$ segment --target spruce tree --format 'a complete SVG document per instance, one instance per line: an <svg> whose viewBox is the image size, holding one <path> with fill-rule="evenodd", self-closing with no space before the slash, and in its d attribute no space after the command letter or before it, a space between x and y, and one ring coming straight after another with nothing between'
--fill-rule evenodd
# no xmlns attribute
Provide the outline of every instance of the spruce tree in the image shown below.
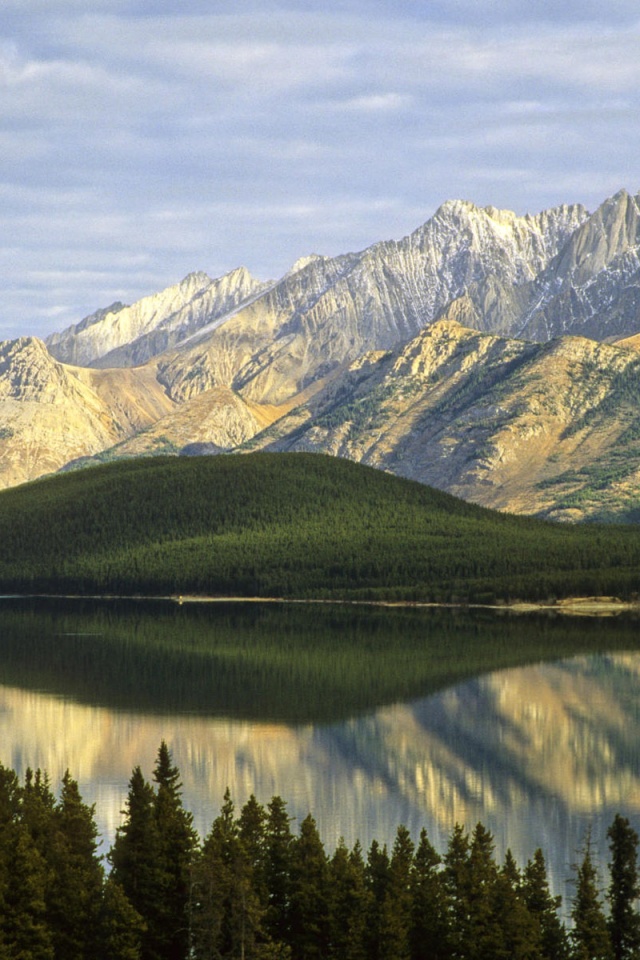
<svg viewBox="0 0 640 960"><path fill-rule="evenodd" d="M442 875L447 899L448 911L449 940L452 957L463 957L468 955L471 938L470 916L471 908L471 877L469 860L470 844L468 835L460 824L456 824L449 839L447 850L443 859L444 866Z"/></svg>
<svg viewBox="0 0 640 960"><path fill-rule="evenodd" d="M293 844L293 838L290 827L291 819L287 812L286 803L280 796L274 796L267 807L267 818L265 828L265 880L268 893L268 905L264 920L264 927L270 939L276 944L289 944L291 884L291 863Z"/></svg>
<svg viewBox="0 0 640 960"><path fill-rule="evenodd" d="M54 831L49 863L53 871L47 898L47 913L53 939L56 960L82 960L97 953L97 931L103 880L103 869L98 852L98 834L94 816L94 807L83 802L76 782L67 771L63 779L60 799L54 810Z"/></svg>
<svg viewBox="0 0 640 960"><path fill-rule="evenodd" d="M538 848L524 870L522 885L525 902L530 915L534 917L538 925L540 949L543 960L567 960L569 951L566 930L558 915L562 900L561 896L554 896L550 893L545 859L542 850Z"/></svg>
<svg viewBox="0 0 640 960"><path fill-rule="evenodd" d="M235 957L249 959L256 956L263 933L261 926L263 909L253 883L253 866L241 836L239 824L234 815L234 806L227 788L220 814L213 823L194 868L194 883L197 907L193 915L193 935L197 954L209 957Z"/></svg>
<svg viewBox="0 0 640 960"><path fill-rule="evenodd" d="M141 954L142 960L162 960L157 948L159 918L157 904L164 894L164 871L161 870L159 832L154 810L155 796L153 789L143 776L141 769L138 765L132 772L124 813L124 821L118 829L109 857L112 867L111 876L122 888L128 900L136 912L142 919L146 928L142 938Z"/></svg>
<svg viewBox="0 0 640 960"><path fill-rule="evenodd" d="M337 960L366 960L366 927L371 895L366 886L365 871L360 845L357 843L349 853L342 837L329 863L329 956Z"/></svg>
<svg viewBox="0 0 640 960"><path fill-rule="evenodd" d="M637 908L637 901L640 894L637 865L638 834L631 826L628 819L617 814L607 832L611 857L609 865L610 881L607 895L610 911L608 923L615 960L636 960L640 955L640 919Z"/></svg>
<svg viewBox="0 0 640 960"><path fill-rule="evenodd" d="M313 818L310 813L301 823L299 836L293 841L291 857L290 941L295 957L301 960L323 960L328 952L329 916L329 874L327 858Z"/></svg>
<svg viewBox="0 0 640 960"><path fill-rule="evenodd" d="M196 842L191 813L184 810L181 797L182 786L178 769L173 765L171 755L166 743L162 740L152 778L157 783L154 808L158 847L158 867L163 876L156 904L156 942L159 955L165 960L185 960L189 951L189 922L191 887L191 865Z"/></svg>
<svg viewBox="0 0 640 960"><path fill-rule="evenodd" d="M413 960L445 960L449 955L449 932L447 912L447 902L443 876L440 869L442 859L431 844L425 828L421 832L415 855L412 882L412 900L411 953Z"/></svg>
<svg viewBox="0 0 640 960"><path fill-rule="evenodd" d="M576 891L572 904L571 916L573 921L573 927L570 934L573 960L613 960L613 952L607 923L601 902L597 871L591 855L591 840L589 834L586 839L583 859L577 870Z"/></svg>
<svg viewBox="0 0 640 960"><path fill-rule="evenodd" d="M493 908L495 920L501 941L495 952L495 960L542 960L540 929L536 918L529 912L526 902L521 873L510 850L507 850L503 866L499 871L495 882L493 898L494 902Z"/></svg>
<svg viewBox="0 0 640 960"><path fill-rule="evenodd" d="M365 875L368 889L370 893L370 910L367 920L367 946L368 956L373 960L379 960L381 944L380 932L383 907L385 901L390 879L390 862L386 846L380 847L378 841L374 839L368 851Z"/></svg>
<svg viewBox="0 0 640 960"><path fill-rule="evenodd" d="M380 960L410 960L411 952L412 896L414 845L405 826L401 825L397 830L389 865L388 881L381 906L378 932Z"/></svg>
<svg viewBox="0 0 640 960"><path fill-rule="evenodd" d="M142 940L146 927L145 923L129 901L120 884L109 876L104 886L100 917L99 936L99 945L95 960L140 960L142 952Z"/></svg>
<svg viewBox="0 0 640 960"><path fill-rule="evenodd" d="M498 875L497 865L494 858L494 842L492 834L479 822L474 829L469 850L469 885L468 889L469 903L470 938L468 946L470 958L481 960L492 960L503 951L503 932L497 918L495 906Z"/></svg>
<svg viewBox="0 0 640 960"><path fill-rule="evenodd" d="M36 847L26 827L22 824L15 824L3 830L3 838L7 843L5 850L6 859L4 864L9 882L5 885L0 910L0 956L27 960L54 960L54 946L50 928L47 921L45 896L49 883L49 869Z"/></svg>

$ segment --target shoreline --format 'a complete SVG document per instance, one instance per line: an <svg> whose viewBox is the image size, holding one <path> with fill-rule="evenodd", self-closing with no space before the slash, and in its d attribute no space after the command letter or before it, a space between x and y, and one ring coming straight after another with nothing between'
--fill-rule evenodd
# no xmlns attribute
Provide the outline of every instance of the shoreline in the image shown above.
<svg viewBox="0 0 640 960"><path fill-rule="evenodd" d="M316 598L260 597L191 595L127 595L105 594L0 594L0 600L75 600L134 601L147 602L158 601L174 603L178 605L191 604L221 604L228 603L322 605L358 606L392 608L441 609L462 609L517 613L551 612L574 616L614 616L619 613L640 612L640 601L623 601L618 598L608 596L570 597L552 602L532 601L515 601L507 603L485 604L476 603L387 600L360 600Z"/></svg>

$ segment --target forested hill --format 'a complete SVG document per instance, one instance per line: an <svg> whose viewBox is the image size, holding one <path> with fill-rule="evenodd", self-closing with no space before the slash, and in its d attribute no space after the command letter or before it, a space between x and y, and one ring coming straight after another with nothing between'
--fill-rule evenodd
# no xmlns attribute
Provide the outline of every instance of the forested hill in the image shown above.
<svg viewBox="0 0 640 960"><path fill-rule="evenodd" d="M468 504L442 492L350 462L314 454L256 454L241 456L148 459L120 462L48 478L0 493L0 592L179 594L487 602L518 599L544 600L571 595L611 594L628 599L636 595L640 565L640 527L587 525L574 527L501 514Z"/></svg>

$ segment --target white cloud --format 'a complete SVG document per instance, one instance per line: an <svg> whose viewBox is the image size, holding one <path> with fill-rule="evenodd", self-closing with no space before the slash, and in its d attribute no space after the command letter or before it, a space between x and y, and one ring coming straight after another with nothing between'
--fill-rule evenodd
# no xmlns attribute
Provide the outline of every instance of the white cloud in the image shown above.
<svg viewBox="0 0 640 960"><path fill-rule="evenodd" d="M261 276L273 276L311 249L332 254L411 231L447 197L464 196L482 203L536 210L565 198L593 205L620 186L638 181L640 60L636 4L613 0L611 5L496 0L484 5L470 0L326 0L321 6L292 0L225 0L177 5L177 0L96 0L88 5L82 0L4 0L0 69L0 264L5 324L49 324L41 318L66 305L70 322L117 296L130 301L197 268L220 274L242 262Z"/></svg>

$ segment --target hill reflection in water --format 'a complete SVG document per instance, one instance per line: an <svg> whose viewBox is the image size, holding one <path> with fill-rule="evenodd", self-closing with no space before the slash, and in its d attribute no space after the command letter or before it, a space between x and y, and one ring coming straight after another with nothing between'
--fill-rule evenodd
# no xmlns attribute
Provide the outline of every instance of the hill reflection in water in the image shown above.
<svg viewBox="0 0 640 960"><path fill-rule="evenodd" d="M135 616L101 604L74 612L60 605L35 607L18 603L0 613L0 760L23 775L27 766L46 768L56 784L68 766L87 800L95 802L100 829L109 841L117 826L131 770L137 763L150 776L160 739L167 739L183 776L185 805L195 812L198 831L206 833L227 785L239 806L252 791L265 803L276 792L289 801L290 813L300 820L311 809L330 850L342 834L350 844L359 837L365 846L374 838L391 843L398 823L406 823L415 835L423 824L441 850L456 820L471 828L479 819L494 832L499 852L509 846L522 864L541 845L547 855L555 887L561 893L588 822L599 840L616 812L640 817L640 654L633 651L638 623L499 618L425 611L346 611L227 608L208 613L134 607ZM508 663L549 657L553 651L563 659L516 667Z"/></svg>

